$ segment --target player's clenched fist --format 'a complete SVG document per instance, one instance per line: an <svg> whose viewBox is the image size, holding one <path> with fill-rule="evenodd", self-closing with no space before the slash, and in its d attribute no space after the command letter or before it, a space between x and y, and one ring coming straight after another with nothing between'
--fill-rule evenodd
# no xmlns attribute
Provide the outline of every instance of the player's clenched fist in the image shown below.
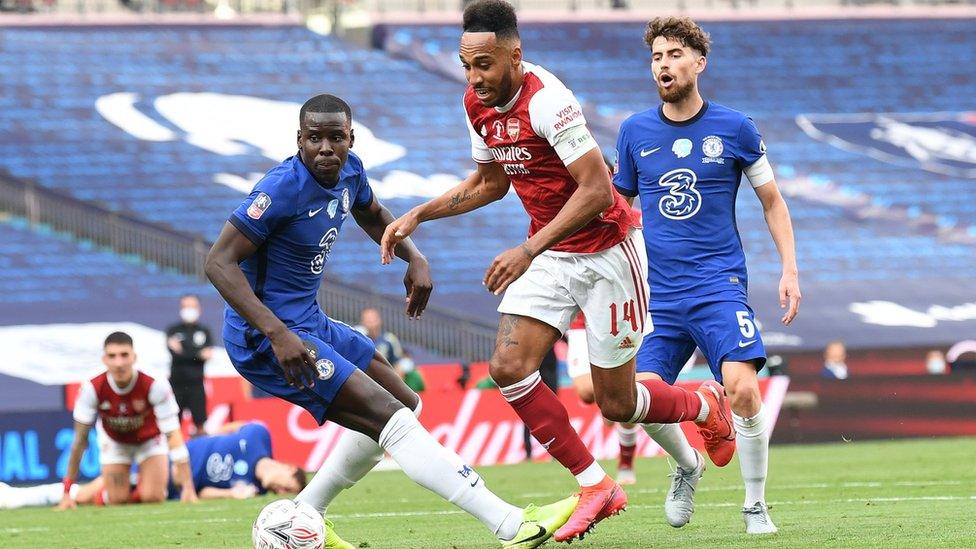
<svg viewBox="0 0 976 549"><path fill-rule="evenodd" d="M419 224L419 219L413 210L401 216L387 226L382 237L380 245L381 255L381 263L385 265L390 263L394 255L395 249L398 244L412 234Z"/></svg>

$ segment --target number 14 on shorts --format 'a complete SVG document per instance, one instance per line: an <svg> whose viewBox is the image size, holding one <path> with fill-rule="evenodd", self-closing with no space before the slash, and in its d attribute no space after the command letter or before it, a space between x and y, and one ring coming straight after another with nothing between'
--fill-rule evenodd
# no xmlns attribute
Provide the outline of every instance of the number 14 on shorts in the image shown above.
<svg viewBox="0 0 976 549"><path fill-rule="evenodd" d="M616 303L609 304L610 312L610 332L613 337L619 335L619 322L625 323L630 322L631 331L635 332L639 332L639 313L636 309L635 300L629 300L620 304ZM619 314L622 310L622 319Z"/></svg>

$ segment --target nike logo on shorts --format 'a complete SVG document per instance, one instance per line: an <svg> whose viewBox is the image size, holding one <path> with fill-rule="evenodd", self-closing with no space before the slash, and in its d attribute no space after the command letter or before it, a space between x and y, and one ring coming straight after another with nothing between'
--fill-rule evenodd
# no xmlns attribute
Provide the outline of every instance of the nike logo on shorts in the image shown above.
<svg viewBox="0 0 976 549"><path fill-rule="evenodd" d="M743 348L748 346L756 342L758 340L742 341L740 340L738 344L739 348Z"/></svg>

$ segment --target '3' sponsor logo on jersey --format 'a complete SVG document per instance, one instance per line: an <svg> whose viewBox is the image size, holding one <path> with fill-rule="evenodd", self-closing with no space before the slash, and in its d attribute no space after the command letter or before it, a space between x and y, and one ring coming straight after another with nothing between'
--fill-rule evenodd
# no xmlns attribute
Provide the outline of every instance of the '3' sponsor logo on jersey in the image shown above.
<svg viewBox="0 0 976 549"><path fill-rule="evenodd" d="M665 173L659 180L659 186L669 187L668 191L659 201L659 210L667 219L682 220L693 217L700 209L702 196L695 187L697 176L694 171L686 168L680 168Z"/></svg>

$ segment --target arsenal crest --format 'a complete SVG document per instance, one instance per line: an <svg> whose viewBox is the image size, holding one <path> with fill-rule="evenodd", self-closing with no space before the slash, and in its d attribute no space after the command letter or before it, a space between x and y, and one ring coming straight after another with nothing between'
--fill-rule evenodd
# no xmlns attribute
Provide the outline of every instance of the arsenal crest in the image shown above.
<svg viewBox="0 0 976 549"><path fill-rule="evenodd" d="M133 408L136 413L142 413L146 408L146 400L135 400L131 402Z"/></svg>
<svg viewBox="0 0 976 549"><path fill-rule="evenodd" d="M518 138L520 131L520 123L519 119L515 118L511 118L506 121L506 130L508 135L510 139L514 141Z"/></svg>

